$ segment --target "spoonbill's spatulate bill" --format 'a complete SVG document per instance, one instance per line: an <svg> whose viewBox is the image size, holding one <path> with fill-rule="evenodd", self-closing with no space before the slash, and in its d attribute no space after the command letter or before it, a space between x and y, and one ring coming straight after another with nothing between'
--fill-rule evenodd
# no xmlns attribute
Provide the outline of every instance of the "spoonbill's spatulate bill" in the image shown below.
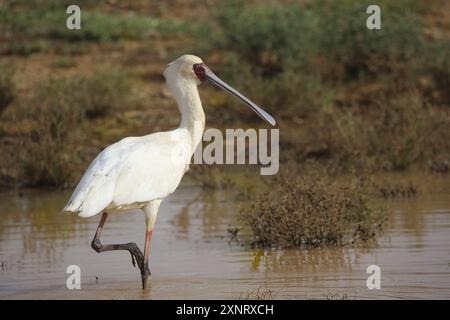
<svg viewBox="0 0 450 320"><path fill-rule="evenodd" d="M103 212L102 216L91 246L98 252L114 250L126 250L130 252L133 265L138 264L144 290L150 273L148 263L151 236L160 204L168 196L175 191L188 167L187 165L201 139L205 125L205 117L197 88L201 82L206 81L225 90L241 100L262 118L274 126L275 119L253 102L217 77L198 57L191 55L184 55L168 65L164 72L167 85L175 98L181 115L180 126L175 130L155 133L139 137L128 137L107 147L94 159L81 179L63 211L75 213L82 217L90 217ZM99 238L109 213L121 213L133 209L141 209L145 215L147 228L145 245L143 254L135 243L102 245Z"/></svg>
<svg viewBox="0 0 450 320"><path fill-rule="evenodd" d="M194 70L199 79L208 81L214 85L230 93L236 97L240 99L245 103L261 117L272 125L275 126L276 123L274 118L261 108L249 99L227 84L218 77L203 63L194 65Z"/></svg>

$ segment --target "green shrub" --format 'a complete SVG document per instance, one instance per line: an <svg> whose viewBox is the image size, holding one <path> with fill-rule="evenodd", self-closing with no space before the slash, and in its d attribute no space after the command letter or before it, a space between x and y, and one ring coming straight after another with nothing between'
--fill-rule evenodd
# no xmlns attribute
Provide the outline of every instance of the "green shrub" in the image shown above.
<svg viewBox="0 0 450 320"><path fill-rule="evenodd" d="M257 72L267 76L279 73L287 67L292 66L301 66L309 56L315 54L314 39L317 28L317 19L310 12L306 11L299 5L288 5L275 2L248 5L243 1L228 1L219 5L214 16L213 22L205 22L195 35L203 40L199 43L204 53L216 51L226 52L228 61L235 59L241 64L249 64L252 68L252 72Z"/></svg>
<svg viewBox="0 0 450 320"><path fill-rule="evenodd" d="M25 179L22 183L29 186L47 186L52 187L61 186L71 179L70 161L74 161L65 157L68 150L68 141L81 134L84 120L83 110L74 107L68 92L70 87L65 80L57 79L51 79L36 88L34 95L19 106L20 110L17 115L27 122L31 123L31 130L23 134L21 141L23 153L18 153L19 163L23 170Z"/></svg>
<svg viewBox="0 0 450 320"><path fill-rule="evenodd" d="M55 59L55 60L51 62L50 66L53 68L62 69L70 68L76 66L76 62L72 59L68 57L62 56Z"/></svg>
<svg viewBox="0 0 450 320"><path fill-rule="evenodd" d="M130 86L125 74L121 71L117 69L111 69L113 70L96 72L92 75L87 77L76 77L70 80L67 86L68 94L71 98L72 103L76 109L84 110L84 114L89 118L103 117L118 110L129 102L128 95L130 90Z"/></svg>
<svg viewBox="0 0 450 320"><path fill-rule="evenodd" d="M367 16L366 7L372 3L350 0L336 2L323 0L307 4L301 1L295 1L289 4L274 1L249 4L243 1L226 2L218 7L214 19L215 23L205 22L197 36L203 38L202 45L206 53L218 50L232 55L229 59L252 65L252 70L271 77L280 72L290 70L320 74L321 77L337 80L357 79L361 76L372 76L378 73L390 72L411 61L419 54L423 53L422 22L418 15L426 10L418 1L402 1L403 5L396 5L386 1L381 3L382 12L390 12L383 16L382 30L367 30L366 25ZM405 8L413 9L405 12Z"/></svg>
<svg viewBox="0 0 450 320"><path fill-rule="evenodd" d="M450 51L450 40L438 41L431 43L425 52L423 62L422 60L416 68L420 68L422 77L426 81L420 82L424 96L435 104L446 107L450 106L450 63L449 59Z"/></svg>
<svg viewBox="0 0 450 320"><path fill-rule="evenodd" d="M47 29L42 32L52 38L73 41L114 41L122 39L140 39L147 36L159 26L159 20L149 17L138 16L133 14L119 15L109 14L93 11L94 12L83 11L82 16L82 28L79 30L69 30L66 28L60 28L56 27L60 18L65 24L66 14L61 17L54 15L50 16L55 22L54 26L49 24Z"/></svg>
<svg viewBox="0 0 450 320"><path fill-rule="evenodd" d="M380 30L370 30L366 28L366 21L368 16L366 9L370 3L358 1L342 1L338 2L328 2L325 7L317 3L314 10L320 17L320 35L317 41L319 48L320 55L324 57L325 61L322 72L324 77L339 81L357 80L366 77L374 78L381 74L388 74L404 76L404 66L414 60L421 52L422 45L421 22L416 15L407 12L403 9L381 5L382 13L382 26ZM335 71L330 73L331 69Z"/></svg>
<svg viewBox="0 0 450 320"><path fill-rule="evenodd" d="M123 74L119 71L102 71L86 77L60 78L52 78L38 86L34 91L32 96L21 101L15 116L21 121L29 124L30 129L22 134L20 150L17 154L18 161L23 169L25 179L24 184L31 186L61 186L71 181L72 168L80 161L77 155L77 149L73 147L83 140L87 119L107 115L113 110L117 111L127 100L128 88Z"/></svg>
<svg viewBox="0 0 450 320"><path fill-rule="evenodd" d="M401 96L380 99L369 106L356 106L344 109L335 107L318 110L312 118L315 125L306 127L310 133L307 137L313 141L306 140L305 145L299 147L304 149L306 145L324 145L333 156L335 165L348 169L353 168L376 170L397 171L411 169L414 165L431 163L448 155L450 148L450 118L448 114L426 102L417 91L407 91Z"/></svg>
<svg viewBox="0 0 450 320"><path fill-rule="evenodd" d="M53 1L47 1L42 4L21 2L17 5L0 5L0 27L6 36L4 43L0 48L1 52L8 54L20 54L27 55L39 51L46 51L51 50L55 47L61 46L58 41L63 42L63 46L67 46L71 43L88 42L113 42L125 40L135 40L147 38L151 35L158 35L177 34L184 30L184 26L181 22L174 20L161 20L157 18L129 13L104 12L90 6L84 7L81 14L81 30L70 30L66 28L66 20L68 16L66 12L67 5Z"/></svg>

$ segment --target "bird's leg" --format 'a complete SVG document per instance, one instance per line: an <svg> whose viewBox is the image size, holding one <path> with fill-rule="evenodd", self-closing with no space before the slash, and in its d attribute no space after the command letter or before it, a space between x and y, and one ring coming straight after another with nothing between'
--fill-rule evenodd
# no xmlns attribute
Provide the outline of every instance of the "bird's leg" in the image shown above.
<svg viewBox="0 0 450 320"><path fill-rule="evenodd" d="M141 276L143 289L145 289L147 284L147 279L151 274L149 268L149 263L150 243L159 207L162 201L158 199L152 201L143 207L143 211L145 215L146 219L146 235L144 251L143 264L143 268L141 268Z"/></svg>
<svg viewBox="0 0 450 320"><path fill-rule="evenodd" d="M147 279L149 275L151 275L148 264L150 248L150 244L152 233L152 229L148 229L146 233L145 247L144 250L144 266L141 270L141 276L143 288L144 290L146 287Z"/></svg>
<svg viewBox="0 0 450 320"><path fill-rule="evenodd" d="M103 226L107 218L108 213L104 212L101 218L100 222L93 240L91 244L92 248L99 253L104 251L119 250L127 250L130 252L133 266L135 266L135 261L137 262L142 274L142 271L144 267L144 258L142 253L138 246L134 243L118 244L102 245L100 241L100 236L103 229Z"/></svg>

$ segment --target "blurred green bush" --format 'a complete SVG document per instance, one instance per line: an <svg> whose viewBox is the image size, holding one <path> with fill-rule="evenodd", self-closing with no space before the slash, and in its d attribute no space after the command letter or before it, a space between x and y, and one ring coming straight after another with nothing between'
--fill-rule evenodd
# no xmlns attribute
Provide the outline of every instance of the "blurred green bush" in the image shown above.
<svg viewBox="0 0 450 320"><path fill-rule="evenodd" d="M32 96L22 100L15 113L15 117L31 124L30 128L22 134L21 147L17 152L16 157L24 172L26 180L21 183L30 186L62 186L71 181L73 167L79 160L73 146L82 141L87 124L85 120L106 116L127 105L129 97L128 92L128 84L125 74L119 70L97 71L88 76L64 78L51 78L38 86Z"/></svg>
<svg viewBox="0 0 450 320"><path fill-rule="evenodd" d="M163 20L149 16L143 16L133 13L103 12L89 6L83 6L82 14L82 26L80 30L70 30L66 28L66 20L68 16L66 12L67 3L55 1L47 1L43 4L33 3L25 3L19 1L19 3L6 5L0 3L0 28L6 37L15 38L10 41L6 41L0 47L0 51L5 54L15 54L26 55L41 51L49 51L56 45L56 41L65 41L66 50L70 50L70 43L91 42L111 42L147 39L151 36L160 36L175 35L183 29L183 24L175 20Z"/></svg>

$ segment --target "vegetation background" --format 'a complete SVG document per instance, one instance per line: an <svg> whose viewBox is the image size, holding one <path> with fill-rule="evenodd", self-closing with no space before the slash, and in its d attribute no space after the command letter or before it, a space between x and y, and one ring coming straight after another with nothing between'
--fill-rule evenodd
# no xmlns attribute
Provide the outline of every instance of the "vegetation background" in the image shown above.
<svg viewBox="0 0 450 320"><path fill-rule="evenodd" d="M280 245L343 244L343 229L350 230L353 238L370 238L381 224L380 211L370 206L370 198L416 194L417 185L409 181L380 185L370 180L371 175L389 172L427 172L431 174L444 174L450 170L450 2L443 0L416 0L376 1L382 11L382 30L366 29L366 7L376 2L348 0L246 1L187 0L155 1L76 1L82 10L82 29L73 31L66 28L66 7L74 1L56 0L2 0L0 4L0 188L72 188L96 154L106 146L126 136L135 136L174 128L179 122L178 111L164 84L161 74L166 64L182 54L190 53L200 56L225 80L263 106L277 119L280 130L281 170L275 188L260 188L256 182L257 168L194 167L189 177L204 189L233 187L242 191L254 205L243 210L241 217L254 233L253 243L265 246ZM209 127L248 127L263 126L257 116L223 93L204 87L201 92ZM347 183L338 187L331 182L342 176L351 176ZM258 177L258 182L274 183L270 177ZM318 217L313 221L304 217Z"/></svg>

